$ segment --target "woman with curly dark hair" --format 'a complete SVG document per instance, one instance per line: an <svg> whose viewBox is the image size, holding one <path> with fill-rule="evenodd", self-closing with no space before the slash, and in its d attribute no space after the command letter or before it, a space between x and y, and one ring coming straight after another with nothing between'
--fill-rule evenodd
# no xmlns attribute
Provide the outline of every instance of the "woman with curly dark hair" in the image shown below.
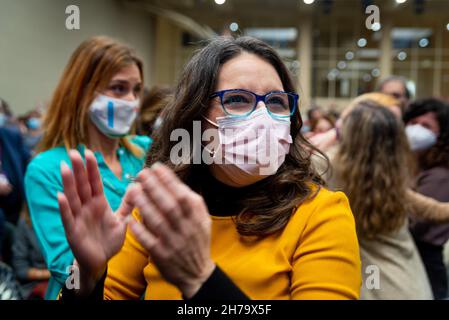
<svg viewBox="0 0 449 320"><path fill-rule="evenodd" d="M412 149L414 149L419 168L419 172L416 180L418 192L442 202L449 202L449 104L439 99L430 98L412 102L404 115L407 133ZM415 219L410 227L424 263L436 298L444 298L448 296L448 283L446 267L443 258L443 246L449 239L449 224L438 225L426 219Z"/></svg>
<svg viewBox="0 0 449 320"><path fill-rule="evenodd" d="M214 39L196 54L186 66L175 91L173 100L164 108L162 125L154 137L154 144L147 160L147 167L139 174L135 184L128 192L120 210L114 215L104 199L95 160L88 151L85 169L79 155L72 153L73 173L66 167L61 167L65 189L58 197L67 237L76 258L81 277L80 290L63 290L62 299L92 295L109 299L138 299L144 294L147 299L358 299L361 282L360 257L353 216L344 193L327 191L309 161L313 148L300 134L302 124L298 107L298 97L287 69L274 49L261 41L248 37ZM190 136L212 134L219 138L207 144L189 139L181 160L174 156L179 147L178 132ZM130 230L126 233L126 224L133 208ZM268 161L262 161L259 152L268 153Z"/></svg>

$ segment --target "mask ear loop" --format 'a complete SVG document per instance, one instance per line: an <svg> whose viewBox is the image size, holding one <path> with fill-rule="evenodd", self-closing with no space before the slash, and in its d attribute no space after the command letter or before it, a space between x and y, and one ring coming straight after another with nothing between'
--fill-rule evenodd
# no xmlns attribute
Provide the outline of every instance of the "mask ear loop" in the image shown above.
<svg viewBox="0 0 449 320"><path fill-rule="evenodd" d="M217 128L219 128L219 125L206 117L203 115L202 114L202 118L212 125L216 127Z"/></svg>
<svg viewBox="0 0 449 320"><path fill-rule="evenodd" d="M210 150L210 149L203 145L203 143L201 143L201 146L209 153L212 158L214 158L217 152L217 151ZM219 128L219 125L206 117L203 115L202 114L202 118L212 125L216 127L217 128ZM220 148L220 143L219 146Z"/></svg>

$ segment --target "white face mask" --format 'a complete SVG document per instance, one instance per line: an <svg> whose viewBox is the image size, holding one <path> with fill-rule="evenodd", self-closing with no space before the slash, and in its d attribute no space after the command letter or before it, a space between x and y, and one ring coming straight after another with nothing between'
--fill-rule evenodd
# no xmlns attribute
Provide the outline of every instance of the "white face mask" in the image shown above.
<svg viewBox="0 0 449 320"><path fill-rule="evenodd" d="M426 150L436 144L437 140L437 136L430 130L424 127L419 124L413 125L407 125L405 129L408 140L412 151L421 151Z"/></svg>
<svg viewBox="0 0 449 320"><path fill-rule="evenodd" d="M290 133L290 119L275 119L271 117L265 108L253 112L249 117L236 117L228 116L217 118L217 124L207 119L206 120L214 126L218 127L221 151L214 154L215 162L221 169L234 186L238 187L242 187L250 185L267 177L276 173L279 168L284 162L289 150L292 140Z"/></svg>
<svg viewBox="0 0 449 320"><path fill-rule="evenodd" d="M109 137L113 138L122 137L128 134L136 118L139 105L139 100L130 101L121 99L118 99L103 95L98 95L96 99L92 103L89 110L89 115L91 120L102 133Z"/></svg>

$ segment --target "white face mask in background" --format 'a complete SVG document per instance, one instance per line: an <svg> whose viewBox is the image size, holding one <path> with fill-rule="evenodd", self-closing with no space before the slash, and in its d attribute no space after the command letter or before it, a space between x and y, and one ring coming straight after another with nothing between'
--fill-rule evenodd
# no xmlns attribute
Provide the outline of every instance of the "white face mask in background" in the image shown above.
<svg viewBox="0 0 449 320"><path fill-rule="evenodd" d="M91 120L102 133L109 137L114 138L122 137L128 134L136 118L139 105L139 100L130 101L121 99L118 99L103 95L98 95L96 99L92 103L89 110L89 115Z"/></svg>
<svg viewBox="0 0 449 320"><path fill-rule="evenodd" d="M408 140L412 151L421 151L426 150L430 148L437 143L437 136L430 130L424 127L419 124L413 125L407 125L405 129Z"/></svg>
<svg viewBox="0 0 449 320"><path fill-rule="evenodd" d="M276 173L279 168L284 162L289 150L292 140L290 133L290 119L275 119L269 115L267 110L264 108L254 112L247 117L236 117L228 116L217 118L217 124L206 118L207 121L218 128L221 151L215 154L215 157L222 157L222 159L217 159L218 165L235 186L242 187L250 185Z"/></svg>

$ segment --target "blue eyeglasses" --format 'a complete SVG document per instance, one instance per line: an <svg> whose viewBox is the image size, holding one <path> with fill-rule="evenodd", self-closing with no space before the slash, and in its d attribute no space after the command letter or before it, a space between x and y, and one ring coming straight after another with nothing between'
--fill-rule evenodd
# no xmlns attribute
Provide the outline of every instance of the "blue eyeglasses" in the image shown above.
<svg viewBox="0 0 449 320"><path fill-rule="evenodd" d="M256 108L259 101L263 101L270 115L274 117L290 117L295 113L297 106L299 97L297 94L280 91L276 91L270 92L264 95L258 95L250 91L242 89L232 89L215 92L210 98L219 97L223 109L226 114L231 116L242 117L250 115Z"/></svg>

